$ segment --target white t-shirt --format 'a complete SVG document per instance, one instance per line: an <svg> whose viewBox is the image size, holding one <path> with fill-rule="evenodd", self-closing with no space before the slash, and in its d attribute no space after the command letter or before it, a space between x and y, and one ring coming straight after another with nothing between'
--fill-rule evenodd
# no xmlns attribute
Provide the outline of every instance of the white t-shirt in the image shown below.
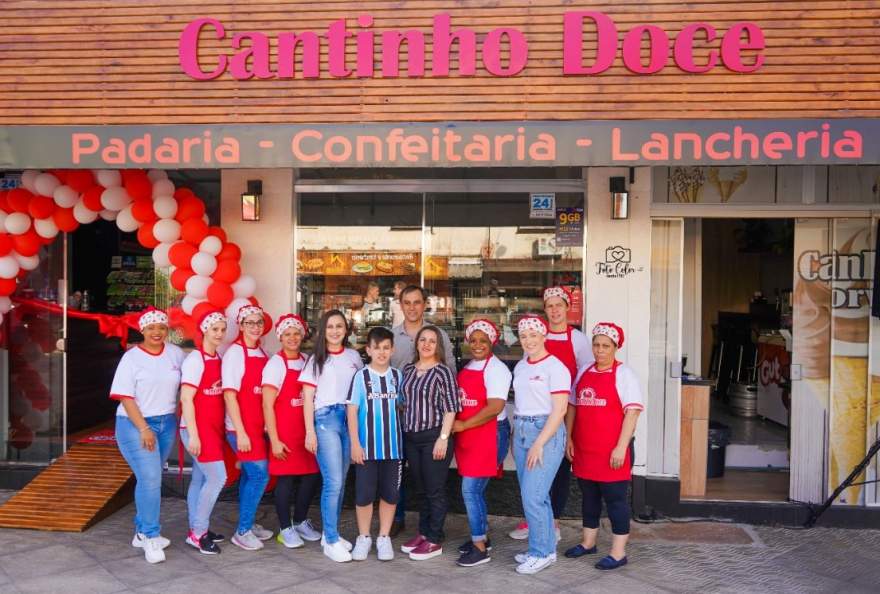
<svg viewBox="0 0 880 594"><path fill-rule="evenodd" d="M298 359L288 359L285 366L285 359L280 352L271 357L264 368L263 372L261 386L270 386L278 390L280 390L286 377L288 370L299 371L301 372L307 361L307 357L301 353Z"/></svg>
<svg viewBox="0 0 880 594"><path fill-rule="evenodd" d="M346 348L337 354L331 353L325 361L322 372L318 376L318 371L312 357L309 362L304 368L299 378L300 383L315 387L315 410L335 404L344 404L347 399L353 376L363 365L360 355L354 349Z"/></svg>
<svg viewBox="0 0 880 594"><path fill-rule="evenodd" d="M222 385L224 390L230 390L239 391L245 370L245 354L244 347L239 343L233 343L223 355L223 361L221 373L222 377ZM248 349L248 356L266 358L267 354L260 347Z"/></svg>
<svg viewBox="0 0 880 594"><path fill-rule="evenodd" d="M219 355L216 354L212 356L195 349L190 352L185 358L181 367L181 386L186 385L190 386L198 390L201 383L204 370L204 358L213 361L219 360ZM216 389L215 395L222 398L222 389L219 383L212 387L207 389L207 393L211 393ZM184 417L181 415L179 426L185 429L186 425Z"/></svg>
<svg viewBox="0 0 880 594"><path fill-rule="evenodd" d="M552 411L552 394L560 394L569 395L571 387L571 379L570 372L558 358L549 355L535 362L530 362L527 357L518 362L514 370L513 378L513 384L515 396L515 415L524 416L549 415Z"/></svg>
<svg viewBox="0 0 880 594"><path fill-rule="evenodd" d="M148 352L139 346L131 348L122 356L115 373L110 392L110 397L117 400L134 399L144 417L150 417L175 413L179 388L181 380L181 368L185 355L180 348L172 344L165 344L161 353L155 355ZM115 415L127 417L124 407L120 404Z"/></svg>
<svg viewBox="0 0 880 594"><path fill-rule="evenodd" d="M484 382L486 386L487 394L487 398L495 398L507 401L509 391L512 379L512 374L505 364L495 356L492 356L488 362L481 360L472 360L463 368L478 371L482 370L485 364L484 377ZM507 418L507 412L506 407L497 415L497 420L501 421Z"/></svg>
<svg viewBox="0 0 880 594"><path fill-rule="evenodd" d="M615 385L620 399L621 405L624 411L628 408L633 407L644 411L644 403L639 383L638 377L632 369L622 363L617 368L617 374L615 380ZM577 386L582 376L592 364L592 363L580 368L574 383L571 388L569 396L569 403L573 405L576 403L576 392ZM612 373L612 367L604 371L593 370L597 373Z"/></svg>
<svg viewBox="0 0 880 594"><path fill-rule="evenodd" d="M594 361L591 342L583 332L575 328L571 328L571 340L572 346L575 356L577 369L579 370L586 365L592 364ZM549 332L545 340L553 340L564 341L568 340L568 332Z"/></svg>

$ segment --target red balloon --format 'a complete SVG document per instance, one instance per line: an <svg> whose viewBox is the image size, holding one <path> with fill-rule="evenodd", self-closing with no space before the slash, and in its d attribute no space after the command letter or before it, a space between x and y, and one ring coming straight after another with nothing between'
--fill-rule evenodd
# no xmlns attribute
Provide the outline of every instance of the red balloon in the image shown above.
<svg viewBox="0 0 880 594"><path fill-rule="evenodd" d="M84 169L86 170L68 170L66 176L66 184L78 193L83 193L95 184L94 176L90 170Z"/></svg>
<svg viewBox="0 0 880 594"><path fill-rule="evenodd" d="M154 237L153 232L154 222L146 222L138 229L137 235L139 243L144 247L152 249L159 245L160 242Z"/></svg>
<svg viewBox="0 0 880 594"><path fill-rule="evenodd" d="M142 169L133 169L124 169L120 170L120 175L122 179L123 185L127 184L129 179L140 176L146 176L146 172Z"/></svg>
<svg viewBox="0 0 880 594"><path fill-rule="evenodd" d="M195 196L191 189L184 187L176 188L173 197L178 200L180 200L186 197L193 197Z"/></svg>
<svg viewBox="0 0 880 594"><path fill-rule="evenodd" d="M36 195L30 200L28 211L31 217L35 219L45 219L51 217L54 212L56 205L53 199L49 197L40 195Z"/></svg>
<svg viewBox="0 0 880 594"><path fill-rule="evenodd" d="M0 211L8 213L12 210L11 209L8 204L7 200L7 196L8 192L5 190L0 190Z"/></svg>
<svg viewBox="0 0 880 594"><path fill-rule="evenodd" d="M219 238L223 244L227 244L228 238L226 232L222 228L218 226L209 226L209 235L215 236Z"/></svg>
<svg viewBox="0 0 880 594"><path fill-rule="evenodd" d="M19 450L27 449L33 443L34 435L33 430L25 425L19 420L16 422L12 422L9 440L10 445Z"/></svg>
<svg viewBox="0 0 880 594"><path fill-rule="evenodd" d="M15 291L17 283L17 279L4 279L0 278L0 296L7 296L13 294Z"/></svg>
<svg viewBox="0 0 880 594"><path fill-rule="evenodd" d="M0 257L8 255L14 246L12 238L9 234L5 233L0 233Z"/></svg>
<svg viewBox="0 0 880 594"><path fill-rule="evenodd" d="M7 202L12 211L17 212L28 213L28 207L33 195L31 192L24 188L15 188L7 192Z"/></svg>
<svg viewBox="0 0 880 594"><path fill-rule="evenodd" d="M101 202L101 196L105 190L104 186L96 185L86 190L82 195L83 204L90 210L97 212L101 212L104 208Z"/></svg>
<svg viewBox="0 0 880 594"><path fill-rule="evenodd" d="M176 290L181 291L185 290L186 281L195 274L191 269L185 268L177 268L171 273L170 281L172 285Z"/></svg>
<svg viewBox="0 0 880 594"><path fill-rule="evenodd" d="M194 218L201 219L205 212L205 205L199 198L189 195L178 199L178 208L175 219L182 223Z"/></svg>
<svg viewBox="0 0 880 594"><path fill-rule="evenodd" d="M41 244L41 238L32 227L26 233L19 235L13 235L12 239L15 251L19 253L20 255L28 257L36 255L39 251Z"/></svg>
<svg viewBox="0 0 880 594"><path fill-rule="evenodd" d="M211 276L216 281L222 282L232 285L241 275L241 269L237 261L233 260L222 260L218 262L216 270Z"/></svg>
<svg viewBox="0 0 880 594"><path fill-rule="evenodd" d="M223 247L220 253L216 257L217 261L226 260L230 260L239 261L241 257L241 250L238 245L232 242L228 242Z"/></svg>
<svg viewBox="0 0 880 594"><path fill-rule="evenodd" d="M159 219L153 208L153 202L149 199L135 199L132 205L132 216L138 221L142 223L153 222Z"/></svg>
<svg viewBox="0 0 880 594"><path fill-rule="evenodd" d="M202 241L208 234L208 225L200 218L192 218L185 221L181 226L181 238L185 241L194 246L198 247Z"/></svg>
<svg viewBox="0 0 880 594"><path fill-rule="evenodd" d="M19 280L23 280L28 276L31 271L29 271L24 269L20 269L18 273L16 278Z"/></svg>
<svg viewBox="0 0 880 594"><path fill-rule="evenodd" d="M73 208L62 208L58 207L55 211L52 217L59 230L65 232L73 232L78 228L79 223L75 218L73 212Z"/></svg>
<svg viewBox="0 0 880 594"><path fill-rule="evenodd" d="M193 307L192 318L197 321L201 319L205 314L216 310L217 308L208 302L202 302Z"/></svg>
<svg viewBox="0 0 880 594"><path fill-rule="evenodd" d="M178 242L173 244L169 250L169 259L174 266L178 268L189 268L192 257L198 252L198 249L191 245L185 242Z"/></svg>
<svg viewBox="0 0 880 594"><path fill-rule="evenodd" d="M234 298L234 294L230 285L226 283L214 282L209 287L207 291L207 298L210 303L216 307L225 309Z"/></svg>
<svg viewBox="0 0 880 594"><path fill-rule="evenodd" d="M137 174L131 174L126 177L123 172L124 180L124 186L128 194L135 200L142 199L148 200L152 198L152 183L144 172Z"/></svg>

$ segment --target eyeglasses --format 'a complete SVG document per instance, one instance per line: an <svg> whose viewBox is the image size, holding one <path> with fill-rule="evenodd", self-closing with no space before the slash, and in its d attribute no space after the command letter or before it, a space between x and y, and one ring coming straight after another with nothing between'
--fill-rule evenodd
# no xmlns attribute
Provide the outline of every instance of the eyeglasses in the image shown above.
<svg viewBox="0 0 880 594"><path fill-rule="evenodd" d="M261 320L257 321L244 321L242 325L248 327L261 327L265 325L265 321L264 320Z"/></svg>

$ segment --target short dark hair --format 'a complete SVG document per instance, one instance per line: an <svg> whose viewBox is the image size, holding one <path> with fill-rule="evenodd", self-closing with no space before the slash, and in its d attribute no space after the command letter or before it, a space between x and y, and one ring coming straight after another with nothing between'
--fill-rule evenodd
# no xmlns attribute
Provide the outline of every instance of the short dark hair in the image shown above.
<svg viewBox="0 0 880 594"><path fill-rule="evenodd" d="M367 344L377 346L382 342L389 339L393 347L394 341L394 335L388 328L377 326L370 329L367 335Z"/></svg>
<svg viewBox="0 0 880 594"><path fill-rule="evenodd" d="M400 292L400 299L403 300L406 295L413 292L419 292L421 295L423 300L427 301L428 296L427 292L423 287L416 285L408 285Z"/></svg>

